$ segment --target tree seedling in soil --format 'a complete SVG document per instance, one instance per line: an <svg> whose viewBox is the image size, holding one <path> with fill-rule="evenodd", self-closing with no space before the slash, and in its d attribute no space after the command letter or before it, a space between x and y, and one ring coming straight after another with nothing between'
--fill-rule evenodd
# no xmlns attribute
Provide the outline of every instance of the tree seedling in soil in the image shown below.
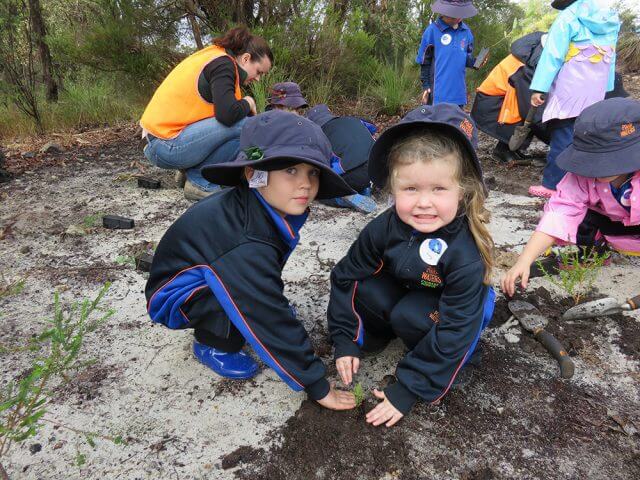
<svg viewBox="0 0 640 480"><path fill-rule="evenodd" d="M8 480L8 475L1 462L13 443L21 443L35 435L44 422L52 423L88 437L98 437L110 440L116 443L117 438L82 431L56 423L44 417L48 403L54 394L50 384L56 379L71 380L73 375L86 366L87 362L79 359L85 335L94 331L112 315L115 311L98 309L98 305L111 284L107 283L93 300L85 299L67 306L62 303L57 292L54 297L53 318L48 321L50 326L32 340L36 345L30 345L29 350L35 350L38 354L22 379L11 381L0 389L0 479Z"/></svg>
<svg viewBox="0 0 640 480"><path fill-rule="evenodd" d="M597 278L598 274L606 261L610 256L609 252L600 253L594 248L588 249L584 247L579 247L583 250L572 250L560 249L558 257L560 261L557 272L548 272L543 265L538 261L538 268L544 273L544 277L552 283L567 292L573 299L576 306L585 294L590 291Z"/></svg>
<svg viewBox="0 0 640 480"><path fill-rule="evenodd" d="M86 229L90 229L96 226L103 214L101 213L93 213L95 214L86 215L83 219L83 225Z"/></svg>
<svg viewBox="0 0 640 480"><path fill-rule="evenodd" d="M363 403L364 399L364 391L362 386L360 382L358 382L354 387L352 391L354 395L356 404L356 408L360 406Z"/></svg>

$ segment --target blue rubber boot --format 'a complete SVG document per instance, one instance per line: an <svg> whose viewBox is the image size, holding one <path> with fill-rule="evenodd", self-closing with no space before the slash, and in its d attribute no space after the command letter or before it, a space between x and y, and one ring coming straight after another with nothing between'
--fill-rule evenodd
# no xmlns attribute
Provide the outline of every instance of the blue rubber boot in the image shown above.
<svg viewBox="0 0 640 480"><path fill-rule="evenodd" d="M335 201L338 206L342 207L351 208L358 211L365 213L371 213L377 211L377 205L371 197L359 194L354 194L348 196L336 198Z"/></svg>
<svg viewBox="0 0 640 480"><path fill-rule="evenodd" d="M258 371L258 365L248 354L242 351L234 353L227 353L194 341L193 346L193 351L196 358L202 363L207 366L220 376L233 379L248 379L254 377Z"/></svg>

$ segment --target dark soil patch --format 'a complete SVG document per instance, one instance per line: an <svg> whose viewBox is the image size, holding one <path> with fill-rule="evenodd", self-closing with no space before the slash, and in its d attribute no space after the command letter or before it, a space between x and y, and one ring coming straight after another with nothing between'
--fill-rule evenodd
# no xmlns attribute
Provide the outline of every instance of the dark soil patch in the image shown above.
<svg viewBox="0 0 640 480"><path fill-rule="evenodd" d="M246 380L237 380L226 378L220 378L222 379L216 382L212 385L214 389L214 396L227 395L235 395L239 394L248 389L254 388L258 387L254 379Z"/></svg>
<svg viewBox="0 0 640 480"><path fill-rule="evenodd" d="M263 448L258 449L248 446L242 446L232 452L222 457L221 465L224 470L236 467L241 463L251 463L261 456L264 452Z"/></svg>
<svg viewBox="0 0 640 480"><path fill-rule="evenodd" d="M123 369L111 365L94 365L82 371L68 382L63 384L55 390L61 400L66 399L68 395L77 395L81 401L88 400L92 400L96 398L100 395L100 389L108 378L118 373Z"/></svg>
<svg viewBox="0 0 640 480"><path fill-rule="evenodd" d="M616 324L620 331L620 336L613 342L618 345L622 353L635 360L640 360L640 323L633 318L625 315L620 314L610 317Z"/></svg>
<svg viewBox="0 0 640 480"><path fill-rule="evenodd" d="M375 428L365 423L364 414L374 406L365 402L358 409L346 412L335 412L323 408L314 401L306 400L292 418L288 420L282 430L273 433L281 444L268 452L262 452L254 457L254 461L235 474L237 478L273 480L280 479L298 480L321 479L334 479L349 480L383 478L386 472L394 476L390 478L419 478L410 455L410 444L402 429Z"/></svg>

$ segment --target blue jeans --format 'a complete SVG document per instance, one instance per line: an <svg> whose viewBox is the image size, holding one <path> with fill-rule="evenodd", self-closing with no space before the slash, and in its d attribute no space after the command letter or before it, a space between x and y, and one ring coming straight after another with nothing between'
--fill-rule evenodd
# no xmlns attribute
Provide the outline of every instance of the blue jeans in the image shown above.
<svg viewBox="0 0 640 480"><path fill-rule="evenodd" d="M234 160L239 150L239 140L241 128L246 119L243 119L229 127L218 122L214 116L194 123L186 127L176 138L165 140L151 136L148 146L143 150L146 157L150 162L158 167L166 169L183 169L187 171L187 179L205 191L215 187L202 177L200 171L205 166Z"/></svg>
<svg viewBox="0 0 640 480"><path fill-rule="evenodd" d="M542 185L549 189L555 190L557 185L564 176L566 172L557 165L556 159L566 148L572 144L573 140L573 134L575 118L570 119L556 120L550 127L550 148L547 157L547 162L543 174Z"/></svg>

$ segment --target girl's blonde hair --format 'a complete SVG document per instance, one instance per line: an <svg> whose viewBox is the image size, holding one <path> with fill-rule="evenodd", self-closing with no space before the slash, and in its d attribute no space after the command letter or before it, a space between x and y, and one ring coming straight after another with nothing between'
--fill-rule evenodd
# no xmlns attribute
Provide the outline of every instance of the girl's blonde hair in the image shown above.
<svg viewBox="0 0 640 480"><path fill-rule="evenodd" d="M434 130L422 130L407 136L394 144L390 150L388 158L389 166L389 174L387 187L392 193L399 167L421 162L427 164L433 161L440 161L451 165L454 169L454 177L463 192L458 214L467 216L470 229L483 261L485 268L483 282L487 285L491 283L491 275L494 264L493 252L494 248L494 242L486 226L490 219L490 214L484 205L485 199L484 187L476 172L469 155L459 142L450 136Z"/></svg>

